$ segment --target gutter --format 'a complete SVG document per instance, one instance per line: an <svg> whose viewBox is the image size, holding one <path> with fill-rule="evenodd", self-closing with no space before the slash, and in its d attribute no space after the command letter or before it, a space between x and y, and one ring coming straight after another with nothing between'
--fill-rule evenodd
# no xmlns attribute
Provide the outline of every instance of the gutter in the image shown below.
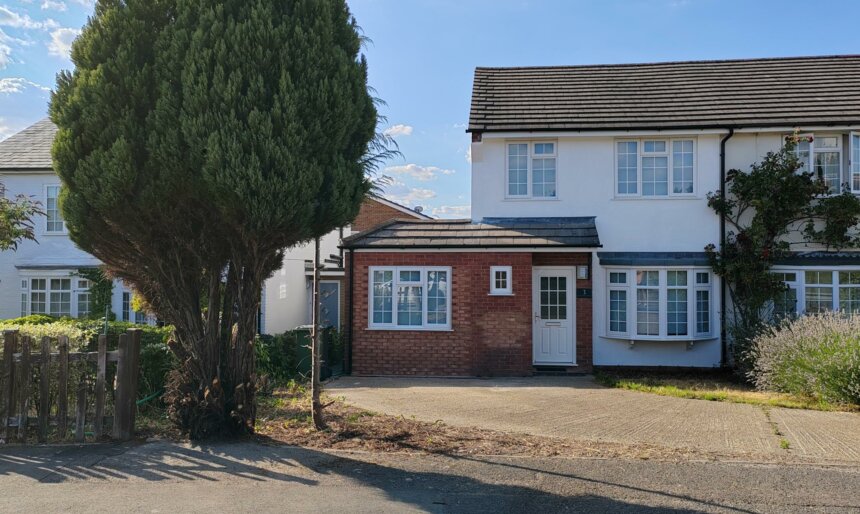
<svg viewBox="0 0 860 514"><path fill-rule="evenodd" d="M725 280L721 276L720 283L721 292L720 303L720 320L721 328L720 332L721 348L721 367L727 367L727 336L726 323L727 317L726 313L727 303L726 295L727 291ZM727 135L720 139L720 199L724 202L726 198L726 144L730 138L732 138L735 132L735 128L729 128ZM725 214L721 214L720 219L720 251L722 252L726 244L726 219Z"/></svg>
<svg viewBox="0 0 860 514"><path fill-rule="evenodd" d="M348 312L348 328L346 346L346 351L344 357L344 365L343 374L351 376L354 320L354 251L348 248L349 264L348 289L348 301L349 305Z"/></svg>

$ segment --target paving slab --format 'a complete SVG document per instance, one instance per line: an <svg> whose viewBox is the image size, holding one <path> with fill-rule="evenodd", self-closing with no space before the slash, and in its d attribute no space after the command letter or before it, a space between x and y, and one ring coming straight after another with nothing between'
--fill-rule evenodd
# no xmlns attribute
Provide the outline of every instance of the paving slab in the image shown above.
<svg viewBox="0 0 860 514"><path fill-rule="evenodd" d="M860 462L860 414L772 409L770 420L762 407L752 405L684 399L604 387L595 383L591 376L473 379L394 378L376 377L342 377L327 384L331 394L342 396L351 403L367 409L429 421L439 420L455 426L473 426L504 431L565 438L635 444L644 443L712 452L786 455L773 426L786 426L787 439L797 438L797 454L819 458Z"/></svg>

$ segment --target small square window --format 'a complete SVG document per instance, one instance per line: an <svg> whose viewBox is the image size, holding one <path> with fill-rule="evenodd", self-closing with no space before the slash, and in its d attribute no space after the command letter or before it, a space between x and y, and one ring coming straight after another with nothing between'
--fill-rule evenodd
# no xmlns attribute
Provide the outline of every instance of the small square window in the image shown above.
<svg viewBox="0 0 860 514"><path fill-rule="evenodd" d="M490 270L490 295L512 295L512 266L493 266Z"/></svg>
<svg viewBox="0 0 860 514"><path fill-rule="evenodd" d="M696 275L696 283L699 284L708 284L709 282L709 273L705 272L697 272Z"/></svg>
<svg viewBox="0 0 860 514"><path fill-rule="evenodd" d="M627 276L626 272L610 272L610 284L627 284Z"/></svg>
<svg viewBox="0 0 860 514"><path fill-rule="evenodd" d="M421 282L421 272L418 270L410 270L408 271L400 271L400 282Z"/></svg>
<svg viewBox="0 0 860 514"><path fill-rule="evenodd" d="M534 151L535 155L552 155L554 152L554 143L536 143L534 146Z"/></svg>
<svg viewBox="0 0 860 514"><path fill-rule="evenodd" d="M644 141L643 148L644 153L662 153L666 152L666 141Z"/></svg>

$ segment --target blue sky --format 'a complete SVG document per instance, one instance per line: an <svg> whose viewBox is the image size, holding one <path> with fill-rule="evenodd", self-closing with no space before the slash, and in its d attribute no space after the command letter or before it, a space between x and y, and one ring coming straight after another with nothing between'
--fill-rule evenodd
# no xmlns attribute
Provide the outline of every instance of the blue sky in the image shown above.
<svg viewBox="0 0 860 514"><path fill-rule="evenodd" d="M383 173L393 179L387 194L393 199L411 206L421 205L432 214L443 217L467 217L470 195L467 123L473 68L477 66L515 66L614 63L860 53L857 22L860 18L860 1L674 0L593 0L352 0L350 6L365 34L373 41L365 48L370 66L370 82L385 105L386 127L398 142L403 156L388 163ZM0 139L46 116L48 93L59 70L71 67L67 48L93 8L93 0L0 0Z"/></svg>

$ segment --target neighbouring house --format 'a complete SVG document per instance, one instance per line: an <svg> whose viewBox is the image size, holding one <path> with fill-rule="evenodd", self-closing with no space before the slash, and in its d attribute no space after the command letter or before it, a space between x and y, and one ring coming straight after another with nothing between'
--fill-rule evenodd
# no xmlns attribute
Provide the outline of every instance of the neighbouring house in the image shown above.
<svg viewBox="0 0 860 514"><path fill-rule="evenodd" d="M721 281L709 268L704 246L721 242L721 219L708 207L706 194L720 190L726 169L745 169L785 143L785 137L797 130L812 137L796 149L807 166L838 190L842 186L860 192L860 56L818 57L611 65L475 69L469 125L472 161L472 214L469 220L395 220L344 239L352 309L347 352L352 373L390 375L528 375L540 370L579 372L598 366L659 366L713 368L725 363L726 347L723 318L726 308ZM775 269L791 287L789 294L797 313L831 309L860 310L860 252L832 252L807 246Z"/></svg>
<svg viewBox="0 0 860 514"><path fill-rule="evenodd" d="M76 247L69 237L57 203L62 182L52 169L51 147L57 128L49 119L44 119L0 142L0 181L5 187L6 197L26 195L40 202L45 215L34 220L37 242L23 241L16 251L0 251L0 320L33 314L79 317L102 317L104 313L93 313L89 281L79 273L83 269L99 267L100 263L96 258ZM133 292L119 280L115 280L110 308L118 320L151 324L155 321L142 312L135 312L132 306Z"/></svg>
<svg viewBox="0 0 860 514"><path fill-rule="evenodd" d="M322 325L341 329L347 310L343 252L339 247L343 237L369 229L393 219L430 220L430 216L422 213L420 208L409 208L372 193L363 202L356 218L350 225L331 232L319 240L323 267L321 271L321 311ZM281 333L312 322L312 299L314 244L310 243L286 250L283 260L282 267L264 283L260 327L261 333L274 334Z"/></svg>

